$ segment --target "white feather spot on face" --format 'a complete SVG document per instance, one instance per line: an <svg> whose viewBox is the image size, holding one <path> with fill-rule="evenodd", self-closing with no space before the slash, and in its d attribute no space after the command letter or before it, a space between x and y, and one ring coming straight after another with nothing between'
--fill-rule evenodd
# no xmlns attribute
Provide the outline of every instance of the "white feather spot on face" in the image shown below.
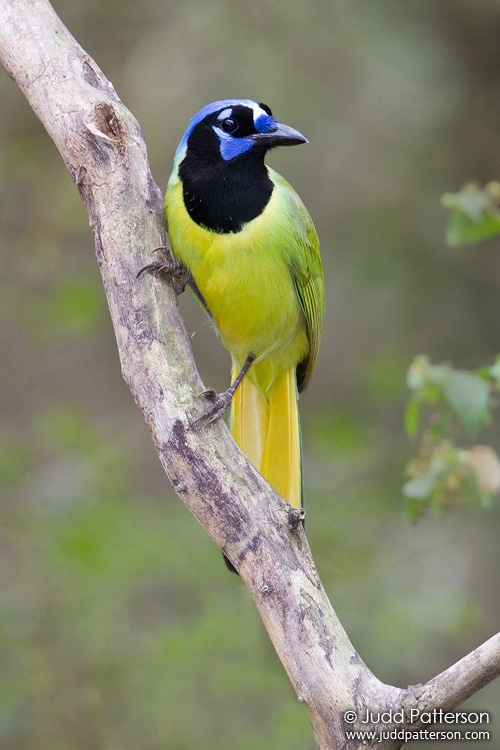
<svg viewBox="0 0 500 750"><path fill-rule="evenodd" d="M253 116L254 124L258 119L260 117L264 115L266 118L268 115L261 107L256 104L254 104L253 108L252 106L253 112Z"/></svg>
<svg viewBox="0 0 500 750"><path fill-rule="evenodd" d="M232 108L226 108L228 109L224 109L218 116L216 120L221 121L229 117L231 117L232 113Z"/></svg>

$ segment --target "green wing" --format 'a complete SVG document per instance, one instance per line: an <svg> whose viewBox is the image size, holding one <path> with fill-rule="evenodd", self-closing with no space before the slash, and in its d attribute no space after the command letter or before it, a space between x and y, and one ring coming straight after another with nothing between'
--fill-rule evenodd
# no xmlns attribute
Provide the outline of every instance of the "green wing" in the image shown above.
<svg viewBox="0 0 500 750"><path fill-rule="evenodd" d="M315 366L319 348L324 318L324 289L323 276L319 251L319 245L313 225L311 223L310 242L301 246L301 263L297 263L292 269L296 291L306 320L307 330L310 347L307 359L297 367L297 381L299 392L303 392L306 389Z"/></svg>
<svg viewBox="0 0 500 750"><path fill-rule="evenodd" d="M303 392L307 387L315 365L318 353L324 318L324 282L318 238L311 218L307 210L297 193L281 175L268 168L271 178L277 187L286 194L287 202L289 206L289 214L294 230L294 246L291 250L290 267L299 301L305 317L310 348L308 356L297 368L297 383L299 392Z"/></svg>

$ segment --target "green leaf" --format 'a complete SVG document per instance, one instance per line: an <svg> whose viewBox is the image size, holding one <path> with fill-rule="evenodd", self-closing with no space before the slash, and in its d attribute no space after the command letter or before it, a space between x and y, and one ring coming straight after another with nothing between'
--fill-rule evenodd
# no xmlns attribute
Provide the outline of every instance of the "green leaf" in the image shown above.
<svg viewBox="0 0 500 750"><path fill-rule="evenodd" d="M500 219L485 212L479 221L474 221L465 214L454 208L449 214L445 235L447 244L452 247L457 247L463 245L482 241L492 237L500 233Z"/></svg>
<svg viewBox="0 0 500 750"><path fill-rule="evenodd" d="M478 375L460 370L450 370L448 376L443 384L443 393L447 403L455 413L464 429L471 437L475 437L481 424L485 423L489 416L489 410L490 388L488 383Z"/></svg>
<svg viewBox="0 0 500 750"><path fill-rule="evenodd" d="M417 394L414 394L409 400L406 407L404 420L406 433L410 438L414 438L418 432L420 424L420 419L421 403Z"/></svg>
<svg viewBox="0 0 500 750"><path fill-rule="evenodd" d="M464 186L459 193L447 193L442 196L442 205L450 211L446 231L446 240L449 245L454 247L487 239L500 233L500 213L498 206L500 195L500 184L496 182L491 182L481 189L476 183L470 183Z"/></svg>

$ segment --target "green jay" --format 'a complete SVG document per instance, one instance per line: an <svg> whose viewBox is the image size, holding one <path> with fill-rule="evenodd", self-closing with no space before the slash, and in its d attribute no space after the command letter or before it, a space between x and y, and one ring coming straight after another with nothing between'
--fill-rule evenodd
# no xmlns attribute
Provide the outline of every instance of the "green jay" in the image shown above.
<svg viewBox="0 0 500 750"><path fill-rule="evenodd" d="M206 391L212 402L202 416L217 420L231 402L230 432L246 456L282 497L294 507L302 506L303 488L298 396L307 387L316 362L324 317L324 285L318 239L311 217L296 192L283 177L263 162L268 150L277 147L308 142L300 132L275 120L268 106L249 100L232 99L215 102L203 108L193 117L178 146L165 197L165 215L173 256L188 272L195 292L209 313L232 361L232 386L222 394Z"/></svg>

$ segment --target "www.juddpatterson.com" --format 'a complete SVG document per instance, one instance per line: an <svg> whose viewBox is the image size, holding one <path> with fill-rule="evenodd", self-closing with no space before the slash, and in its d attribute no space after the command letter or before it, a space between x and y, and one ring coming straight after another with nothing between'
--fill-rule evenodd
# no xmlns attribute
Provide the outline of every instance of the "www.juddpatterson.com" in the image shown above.
<svg viewBox="0 0 500 750"><path fill-rule="evenodd" d="M411 730L413 729L396 728L392 729L386 728L387 729L367 730L350 730L345 732L346 740L360 740L365 743L371 740L381 743L391 739L403 740L405 742L412 740L427 740L434 741L439 740L452 741L460 741L464 740L475 741L488 741L491 733L487 730L456 730L450 728L443 730L422 728Z"/></svg>
<svg viewBox="0 0 500 750"><path fill-rule="evenodd" d="M347 726L351 725L352 729L346 732L347 739L364 740L362 741L374 740L380 743L389 739L400 739L406 742L412 740L490 740L490 734L488 730L468 729L452 729L451 726L430 729L421 725L433 725L437 724L446 725L484 725L490 723L490 715L486 712L452 712L435 709L431 711L423 711L418 709L398 710L389 710L381 712L365 709L361 711L350 710L344 713L344 721Z"/></svg>

